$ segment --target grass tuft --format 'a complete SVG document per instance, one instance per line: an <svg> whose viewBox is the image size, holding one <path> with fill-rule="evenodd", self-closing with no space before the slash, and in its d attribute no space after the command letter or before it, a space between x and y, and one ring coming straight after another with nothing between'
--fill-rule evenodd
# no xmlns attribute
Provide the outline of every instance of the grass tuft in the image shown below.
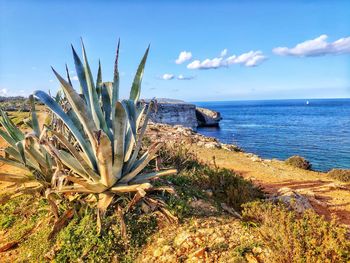
<svg viewBox="0 0 350 263"><path fill-rule="evenodd" d="M344 182L350 182L350 170L348 169L333 169L327 173L328 176L337 180Z"/></svg>

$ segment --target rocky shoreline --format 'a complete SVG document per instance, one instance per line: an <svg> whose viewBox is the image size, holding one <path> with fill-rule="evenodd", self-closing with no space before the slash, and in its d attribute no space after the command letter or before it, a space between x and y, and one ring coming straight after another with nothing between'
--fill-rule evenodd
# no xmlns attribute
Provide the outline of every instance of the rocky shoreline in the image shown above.
<svg viewBox="0 0 350 263"><path fill-rule="evenodd" d="M212 137L208 137L200 134L193 130L192 128L184 127L180 125L174 125L174 126L166 124L150 122L148 125L148 128L146 134L150 140L154 141L165 142L170 142L182 144L194 144L197 146L209 149L224 149L228 151L232 151L236 152L243 151L237 146L232 144L228 144L222 143L217 139Z"/></svg>
<svg viewBox="0 0 350 263"><path fill-rule="evenodd" d="M330 219L332 213L336 213L341 222L349 222L343 218L342 213L338 213L336 209L331 208L331 203L326 201L321 191L348 191L349 187L343 183L334 181L327 177L327 174L314 171L299 169L289 165L282 161L275 159L264 159L252 153L246 153L236 145L222 143L215 138L205 136L198 133L192 129L178 125L174 126L150 122L146 134L149 139L153 142L159 142L175 144L190 147L195 154L199 156L202 161L211 163L213 156L219 166L240 171L243 168L244 177L251 180L264 189L268 195L268 199L274 202L283 202L291 209L298 213L302 213L308 209L314 210ZM318 187L302 187L303 180L314 180ZM296 179L301 181L300 187L295 187L293 182L297 182ZM255 171L253 176L247 176L248 173L253 174L252 170ZM285 184L286 180L291 180L290 184ZM232 161L241 164L236 166ZM281 181L284 182L283 186L279 186ZM274 181L278 182L275 187ZM301 178L297 179L296 175Z"/></svg>

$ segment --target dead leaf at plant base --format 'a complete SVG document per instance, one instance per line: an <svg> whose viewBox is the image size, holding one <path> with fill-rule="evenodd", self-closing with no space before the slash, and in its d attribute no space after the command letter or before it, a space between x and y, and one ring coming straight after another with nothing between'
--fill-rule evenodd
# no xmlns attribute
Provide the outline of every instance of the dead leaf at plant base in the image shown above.
<svg viewBox="0 0 350 263"><path fill-rule="evenodd" d="M55 223L51 232L48 237L48 240L52 240L58 233L61 229L67 225L70 220L71 219L72 219L74 214L74 210L72 209L68 209L70 210L66 210L63 214Z"/></svg>

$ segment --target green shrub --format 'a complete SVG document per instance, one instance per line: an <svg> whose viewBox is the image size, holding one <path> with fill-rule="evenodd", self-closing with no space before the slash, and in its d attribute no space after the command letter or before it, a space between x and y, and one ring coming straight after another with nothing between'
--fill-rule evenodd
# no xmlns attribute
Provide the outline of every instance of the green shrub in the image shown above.
<svg viewBox="0 0 350 263"><path fill-rule="evenodd" d="M181 192L186 194L190 197L205 198L204 191L209 190L213 191L213 196L216 202L220 203L224 202L239 212L242 204L264 197L262 190L257 187L251 182L236 174L231 170L214 167L199 162L194 154L184 147L168 146L168 148L161 150L161 157L165 166L173 166L180 171L178 175L166 177L167 179L177 186Z"/></svg>
<svg viewBox="0 0 350 263"><path fill-rule="evenodd" d="M260 242L265 248L265 257L269 259L269 262L349 262L350 258L350 241L348 237L346 228L340 226L335 220L328 221L311 210L306 211L302 216L298 217L295 212L287 210L282 204L277 205L267 202L255 202L244 205L243 216L244 220L252 223L245 225L254 225L252 229L258 237Z"/></svg>
<svg viewBox="0 0 350 263"><path fill-rule="evenodd" d="M247 180L231 171L227 169L212 169L205 167L203 171L207 181L208 188L212 189L215 197L219 199L220 202L224 202L238 211L242 210L241 209L241 205L247 202L250 202L254 200L263 198L264 195L260 188L256 186L250 181Z"/></svg>
<svg viewBox="0 0 350 263"><path fill-rule="evenodd" d="M312 165L311 165L309 161L302 157L297 155L295 156L290 157L284 162L287 164L295 167L298 168L306 170L310 170Z"/></svg>
<svg viewBox="0 0 350 263"><path fill-rule="evenodd" d="M327 175L332 178L336 179L343 182L350 182L350 169L331 169L333 170L329 171Z"/></svg>

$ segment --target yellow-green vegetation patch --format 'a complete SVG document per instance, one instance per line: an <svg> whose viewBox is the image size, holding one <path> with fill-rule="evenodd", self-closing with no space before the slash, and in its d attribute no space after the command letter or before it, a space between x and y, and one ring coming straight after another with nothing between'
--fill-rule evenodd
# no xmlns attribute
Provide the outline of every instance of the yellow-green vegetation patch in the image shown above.
<svg viewBox="0 0 350 263"><path fill-rule="evenodd" d="M0 230L11 229L10 234L5 239L11 240L15 240L20 237L29 229L35 224L42 215L47 214L47 210L43 211L40 208L46 207L46 202L38 199L30 195L23 195L14 198L4 204L0 205Z"/></svg>
<svg viewBox="0 0 350 263"><path fill-rule="evenodd" d="M350 262L350 241L347 235L347 229L339 225L334 221L326 221L311 210L300 216L280 204L259 201L245 204L243 212L243 221L227 216L220 215L187 219L181 225L160 230L152 239L137 259L137 262L205 262L257 262Z"/></svg>
<svg viewBox="0 0 350 263"><path fill-rule="evenodd" d="M42 220L42 221L39 227L37 227L33 233L26 238L23 242L19 244L20 253L17 254L18 258L16 259L20 262L44 262L47 260L46 255L52 248L55 243L48 239L48 237L52 229L52 224L51 226L52 221L49 217Z"/></svg>
<svg viewBox="0 0 350 263"><path fill-rule="evenodd" d="M258 237L256 241L261 244L264 249L261 256L266 260L263 262L349 262L350 258L350 242L348 229L339 225L334 218L332 221L326 221L323 217L318 215L312 210L307 210L303 215L299 216L294 212L289 210L281 204L277 205L267 202L255 202L244 205L244 209L242 214L245 226L251 229L253 234Z"/></svg>
<svg viewBox="0 0 350 263"><path fill-rule="evenodd" d="M142 215L129 213L125 216L126 232L126 236L123 235L123 230L119 220L113 215L107 217L104 221L105 226L102 231L98 234L95 214L92 210L88 210L80 218L77 214L74 219L70 222L68 226L61 231L57 237L55 248L56 252L54 258L56 262L74 262L78 261L99 262L109 262L116 260L119 262L131 262L138 253L138 251L146 242L148 237L156 231L157 227L154 215Z"/></svg>
<svg viewBox="0 0 350 263"><path fill-rule="evenodd" d="M42 257L42 252L48 249L50 245L47 241L47 236L43 235L43 231L47 233L51 228L49 223L50 217L48 213L49 208L45 200L36 197L31 195L20 195L22 196L15 197L0 206L0 230L2 231L3 235L0 240L0 247L10 244L15 248L18 246L18 250L22 252L14 255L10 250L0 255L0 261L4 258L11 256L15 258L17 262L21 262L25 261L34 262Z"/></svg>

